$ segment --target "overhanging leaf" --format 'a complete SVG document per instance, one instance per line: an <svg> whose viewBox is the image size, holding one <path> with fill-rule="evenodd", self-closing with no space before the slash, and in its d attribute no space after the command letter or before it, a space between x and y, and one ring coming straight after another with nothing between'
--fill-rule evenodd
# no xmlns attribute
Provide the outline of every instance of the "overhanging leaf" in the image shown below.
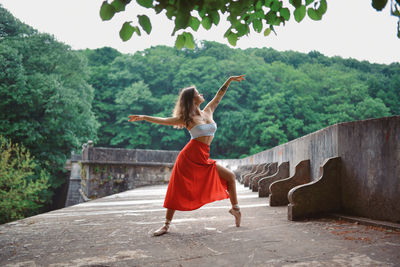
<svg viewBox="0 0 400 267"><path fill-rule="evenodd" d="M100 9L100 16L103 21L110 20L114 15L116 11L115 12L115 8L111 5L106 2L108 1L104 1Z"/></svg>
<svg viewBox="0 0 400 267"><path fill-rule="evenodd" d="M219 11L212 11L211 10L210 15L212 19L212 21L215 25L219 25L218 24L220 20L220 16L218 12Z"/></svg>
<svg viewBox="0 0 400 267"><path fill-rule="evenodd" d="M125 10L126 2L122 0L114 0L111 4L114 8L116 12L126 11Z"/></svg>
<svg viewBox="0 0 400 267"><path fill-rule="evenodd" d="M252 25L253 23L253 28L256 32L260 33L262 30L262 21L258 19L254 19L256 20L253 20Z"/></svg>
<svg viewBox="0 0 400 267"><path fill-rule="evenodd" d="M273 12L272 10L268 12L265 17L267 21L268 24L274 24L274 23L277 18L276 12Z"/></svg>
<svg viewBox="0 0 400 267"><path fill-rule="evenodd" d="M265 0L265 6L270 7L273 1L274 0Z"/></svg>
<svg viewBox="0 0 400 267"><path fill-rule="evenodd" d="M238 38L236 34L232 32L228 35L227 39L228 37L228 41L232 46L236 46L237 40Z"/></svg>
<svg viewBox="0 0 400 267"><path fill-rule="evenodd" d="M298 23L302 21L305 16L306 12L306 7L302 5L303 6L298 7L294 12L295 19Z"/></svg>
<svg viewBox="0 0 400 267"><path fill-rule="evenodd" d="M268 36L271 32L271 28L267 28L264 32L264 36Z"/></svg>
<svg viewBox="0 0 400 267"><path fill-rule="evenodd" d="M372 0L372 4L373 8L374 8L379 11L380 11L386 6L387 2L387 0Z"/></svg>
<svg viewBox="0 0 400 267"><path fill-rule="evenodd" d="M238 32L237 34L238 36L242 36L248 33L249 31L249 29L247 24L240 24L236 27L235 27Z"/></svg>
<svg viewBox="0 0 400 267"><path fill-rule="evenodd" d="M194 49L195 48L195 44L193 39L193 35L190 33L186 32L184 33L185 39L185 46L190 49Z"/></svg>
<svg viewBox="0 0 400 267"><path fill-rule="evenodd" d="M178 49L182 49L184 47L185 43L185 38L184 34L179 34L181 35L178 35L176 40L175 43L175 47Z"/></svg>
<svg viewBox="0 0 400 267"><path fill-rule="evenodd" d="M306 0L306 6L312 3L314 0Z"/></svg>
<svg viewBox="0 0 400 267"><path fill-rule="evenodd" d="M207 30L209 30L210 29L212 24L211 25L211 21L209 17L207 15L206 18L205 16L201 22L202 26Z"/></svg>
<svg viewBox="0 0 400 267"><path fill-rule="evenodd" d="M190 18L191 18L190 13L179 13L176 15L175 24L175 28L176 30L180 29L184 29L188 26Z"/></svg>
<svg viewBox="0 0 400 267"><path fill-rule="evenodd" d="M290 19L290 12L288 8L283 8L279 11L281 16L287 21Z"/></svg>
<svg viewBox="0 0 400 267"><path fill-rule="evenodd" d="M153 0L137 0L137 3L142 6L147 8L151 8L153 5L152 6Z"/></svg>
<svg viewBox="0 0 400 267"><path fill-rule="evenodd" d="M120 37L123 41L126 41L130 39L135 31L136 31L135 27L131 26L130 23L132 22L125 22L122 27L119 33Z"/></svg>
<svg viewBox="0 0 400 267"><path fill-rule="evenodd" d="M258 0L255 7L255 10L260 10L262 7L264 3L264 1L262 0Z"/></svg>
<svg viewBox="0 0 400 267"><path fill-rule="evenodd" d="M291 0L289 1L296 9L300 7L302 2L301 0Z"/></svg>
<svg viewBox="0 0 400 267"><path fill-rule="evenodd" d="M141 36L141 34L140 30L138 26L135 26L134 28L135 32L139 35L137 36Z"/></svg>
<svg viewBox="0 0 400 267"><path fill-rule="evenodd" d="M275 12L277 12L281 6L282 3L281 2L276 0L276 1L273 2L271 6L271 10Z"/></svg>
<svg viewBox="0 0 400 267"><path fill-rule="evenodd" d="M151 34L150 33L152 29L152 26L149 18L147 17L149 16L143 15L138 15L138 17L139 23L144 30L147 34Z"/></svg>
<svg viewBox="0 0 400 267"><path fill-rule="evenodd" d="M195 31L199 30L198 29L200 24L200 20L197 18L192 16L189 21L189 26Z"/></svg>
<svg viewBox="0 0 400 267"><path fill-rule="evenodd" d="M322 17L318 12L318 11L312 8L309 8L307 11L308 16L313 20L317 21L322 19Z"/></svg>
<svg viewBox="0 0 400 267"><path fill-rule="evenodd" d="M318 13L321 17L326 13L327 9L327 4L326 0L321 0L320 3L320 5L318 9L317 8Z"/></svg>

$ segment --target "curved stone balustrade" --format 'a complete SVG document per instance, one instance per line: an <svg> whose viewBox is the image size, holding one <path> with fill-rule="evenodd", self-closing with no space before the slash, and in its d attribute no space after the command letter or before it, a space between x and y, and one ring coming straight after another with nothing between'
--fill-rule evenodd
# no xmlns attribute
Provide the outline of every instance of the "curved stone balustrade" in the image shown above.
<svg viewBox="0 0 400 267"><path fill-rule="evenodd" d="M260 174L264 168L265 165L269 163L262 163L256 166L258 167L256 168L255 172L249 174L245 176L244 181L244 185L245 187L249 187L251 179L256 175Z"/></svg>
<svg viewBox="0 0 400 267"><path fill-rule="evenodd" d="M271 176L265 177L259 180L258 187L259 197L268 197L270 193L269 188L270 184L276 181L289 177L289 162L282 162L279 166L277 172Z"/></svg>
<svg viewBox="0 0 400 267"><path fill-rule="evenodd" d="M251 171L254 165L250 164L246 165L242 165L238 166L236 170L234 171L236 179L241 183L242 183L241 177L245 174Z"/></svg>
<svg viewBox="0 0 400 267"><path fill-rule="evenodd" d="M304 160L296 165L295 170L295 174L288 178L273 182L269 188L270 193L270 197L269 202L270 206L283 206L289 204L288 195L289 191L296 186L311 182L310 181L310 160Z"/></svg>
<svg viewBox="0 0 400 267"><path fill-rule="evenodd" d="M263 168L260 173L256 174L249 178L249 189L252 189L253 187L253 180L257 177L262 176L260 175L265 175L266 172L268 172L268 168L271 163L268 163L263 165Z"/></svg>
<svg viewBox="0 0 400 267"><path fill-rule="evenodd" d="M254 177L251 182L251 188L253 192L257 192L259 188L258 189L258 184L259 180L272 175L277 172L278 167L278 163L277 162L273 162L269 164L267 170L263 173Z"/></svg>
<svg viewBox="0 0 400 267"><path fill-rule="evenodd" d="M296 186L289 191L288 198L290 203L288 206L288 220L295 220L313 216L323 213L340 211L341 207L341 182L340 173L341 157L335 157L333 158L329 158L325 160L321 170L322 175L318 180L302 185Z"/></svg>
<svg viewBox="0 0 400 267"><path fill-rule="evenodd" d="M251 165L251 167L249 171L245 172L242 175L241 173L240 182L241 183L243 184L246 176L250 174L255 172L257 168L258 164L255 164Z"/></svg>

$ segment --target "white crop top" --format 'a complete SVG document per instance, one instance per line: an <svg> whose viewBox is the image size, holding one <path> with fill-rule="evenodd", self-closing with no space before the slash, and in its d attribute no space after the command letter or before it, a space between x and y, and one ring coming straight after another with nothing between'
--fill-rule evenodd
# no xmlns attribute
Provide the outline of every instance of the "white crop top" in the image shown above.
<svg viewBox="0 0 400 267"><path fill-rule="evenodd" d="M194 139L203 136L213 136L217 129L217 125L214 121L213 123L205 124L200 124L196 125L189 130L188 130L191 136L191 139Z"/></svg>

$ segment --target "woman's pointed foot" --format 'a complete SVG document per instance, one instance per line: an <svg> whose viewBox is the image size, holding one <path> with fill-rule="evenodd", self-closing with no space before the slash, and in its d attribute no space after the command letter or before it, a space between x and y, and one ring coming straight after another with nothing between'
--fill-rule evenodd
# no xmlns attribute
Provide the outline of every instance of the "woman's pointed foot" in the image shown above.
<svg viewBox="0 0 400 267"><path fill-rule="evenodd" d="M240 209L237 209L233 208L229 210L229 214L230 213L235 217L235 221L236 227L240 227L241 221L241 214Z"/></svg>
<svg viewBox="0 0 400 267"><path fill-rule="evenodd" d="M168 232L171 221L170 220L166 220L165 225L160 228L153 233L154 236L159 236L164 234Z"/></svg>
<svg viewBox="0 0 400 267"><path fill-rule="evenodd" d="M159 236L164 234L168 232L169 228L167 225L164 225L164 226L160 228L153 233L154 236Z"/></svg>

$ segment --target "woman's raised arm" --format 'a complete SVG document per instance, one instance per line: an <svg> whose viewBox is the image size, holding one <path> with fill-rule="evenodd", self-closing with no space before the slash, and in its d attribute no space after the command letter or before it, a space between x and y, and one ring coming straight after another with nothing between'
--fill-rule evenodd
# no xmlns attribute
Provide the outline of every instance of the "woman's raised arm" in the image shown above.
<svg viewBox="0 0 400 267"><path fill-rule="evenodd" d="M241 75L237 76L233 76L229 77L225 83L223 84L214 97L206 106L204 109L205 110L209 111L214 112L214 111L218 105L222 98L225 94L229 86L232 81L236 81L240 82L245 79L244 78L245 75Z"/></svg>
<svg viewBox="0 0 400 267"><path fill-rule="evenodd" d="M131 122L140 121L144 120L149 122L158 124L174 126L180 126L184 124L182 120L180 118L176 117L170 117L166 118L156 117L144 115L130 115L128 121Z"/></svg>

